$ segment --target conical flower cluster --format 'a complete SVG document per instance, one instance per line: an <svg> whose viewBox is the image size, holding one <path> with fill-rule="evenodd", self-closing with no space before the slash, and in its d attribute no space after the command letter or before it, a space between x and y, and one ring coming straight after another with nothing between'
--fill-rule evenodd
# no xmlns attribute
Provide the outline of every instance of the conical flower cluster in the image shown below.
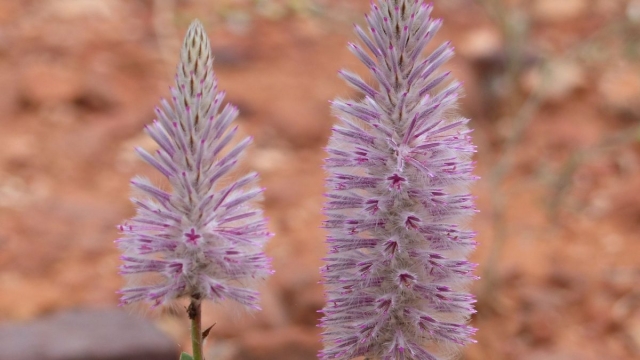
<svg viewBox="0 0 640 360"><path fill-rule="evenodd" d="M135 178L130 182L139 196L131 199L137 208L137 215L119 228L123 236L116 242L123 251L121 273L127 275L150 274L144 282L121 290L123 305L138 301L146 301L159 305L183 296L213 300L232 299L251 308L258 308L258 293L251 287L257 279L265 277L271 273L269 261L262 250L270 236L262 212L253 203L264 190L256 187L257 174L252 173L238 179L229 179L228 173L236 166L240 156L252 140L248 138L232 146L237 127L230 126L238 114L237 108L229 105L222 106L224 93L218 91L216 78L212 68L213 60L209 41L201 24L195 20L186 34L176 75L176 86L171 89L172 102L164 101L156 109L157 120L145 130L159 146L159 150L151 155L141 148L136 149L142 158L169 179L173 192L166 192L142 177Z"/></svg>
<svg viewBox="0 0 640 360"><path fill-rule="evenodd" d="M425 57L423 51L441 25L441 21L430 19L432 7L419 0L382 0L374 4L366 19L369 29L368 34L357 25L355 31L364 45L350 44L349 48L366 66L377 83L373 87L353 73L342 71L341 76L363 95L360 101L335 100L333 107L340 121L334 128L327 151L326 167L329 173L326 206L329 254L322 270L327 291L327 300L322 321L324 344L321 359L346 360L361 356L371 359L398 360L402 359L429 360L440 359L459 346L471 342L475 330L465 324L474 312L474 297L465 291L476 266L465 258L475 248L474 233L465 229L464 222L476 211L468 187L475 179L471 157L475 150L466 125L468 120L456 115L455 109L461 87L460 83L450 79L450 74L437 69L454 55L450 43L444 43Z"/></svg>

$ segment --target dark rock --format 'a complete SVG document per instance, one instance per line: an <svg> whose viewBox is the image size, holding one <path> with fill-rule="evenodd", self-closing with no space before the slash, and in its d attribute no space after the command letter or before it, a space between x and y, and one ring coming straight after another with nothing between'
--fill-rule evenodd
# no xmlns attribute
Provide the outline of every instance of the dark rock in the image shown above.
<svg viewBox="0 0 640 360"><path fill-rule="evenodd" d="M177 344L147 321L127 314L122 310L82 310L60 313L29 323L0 324L0 352L2 359L21 360L172 360L178 359L179 351Z"/></svg>

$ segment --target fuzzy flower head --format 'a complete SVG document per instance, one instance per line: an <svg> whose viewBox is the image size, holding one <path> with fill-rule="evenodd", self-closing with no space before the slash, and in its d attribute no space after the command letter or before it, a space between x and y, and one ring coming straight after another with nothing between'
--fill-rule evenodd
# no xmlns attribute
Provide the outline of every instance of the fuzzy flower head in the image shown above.
<svg viewBox="0 0 640 360"><path fill-rule="evenodd" d="M184 296L217 301L229 298L251 308L258 308L258 293L249 285L271 273L269 261L262 249L270 236L262 212L253 203L264 190L256 187L257 174L252 173L240 178L229 179L228 173L236 166L240 156L252 140L247 138L234 145L233 139L238 129L230 125L238 114L237 108L229 105L222 106L224 93L218 91L216 78L212 68L213 60L209 41L201 24L196 20L188 30L185 38L177 71L175 87L171 88L171 102L163 100L155 110L157 118L145 131L159 146L159 150L151 154L140 148L135 149L139 155L169 180L173 192L166 192L140 176L130 181L137 195L132 200L137 209L136 216L119 227L123 237L116 241L123 251L121 273L133 279L140 278L137 274L147 274L146 282L121 289L123 305L143 300L159 305Z"/></svg>
<svg viewBox="0 0 640 360"><path fill-rule="evenodd" d="M322 321L324 346L320 357L325 360L346 360L361 356L371 359L396 360L433 360L445 358L459 347L470 342L475 330L465 324L474 310L474 297L465 291L468 283L475 278L473 272L475 265L465 258L475 246L474 233L464 228L465 221L476 211L467 187L475 180L471 156L475 149L470 138L466 120L455 113L461 85L450 78L450 74L437 69L454 55L450 43L444 43L425 56L423 51L441 25L441 21L430 19L432 7L419 0L382 0L372 4L371 13L366 17L368 32L356 26L355 31L363 45L349 44L349 48L366 66L377 85L371 85L352 72L341 71L340 75L363 96L360 101L335 100L332 106L340 121L334 128L327 150L328 190L326 208L329 252L323 271L327 300Z"/></svg>

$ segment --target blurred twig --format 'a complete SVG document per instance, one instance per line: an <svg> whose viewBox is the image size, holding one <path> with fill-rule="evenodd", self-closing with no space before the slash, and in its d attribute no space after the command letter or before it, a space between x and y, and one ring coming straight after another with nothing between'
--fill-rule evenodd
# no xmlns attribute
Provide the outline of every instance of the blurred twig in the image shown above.
<svg viewBox="0 0 640 360"><path fill-rule="evenodd" d="M497 284L496 272L498 263L508 235L505 223L506 197L501 188L501 184L511 168L516 147L540 105L546 82L546 75L537 87L528 97L520 107L520 96L515 92L522 67L523 48L522 44L527 42L522 40L528 36L528 28L525 22L520 21L517 10L508 10L500 0L477 0L497 25L504 37L506 57L505 79L506 92L512 95L508 98L507 111L512 112L519 107L514 116L511 119L511 131L505 140L503 149L490 172L488 178L492 202L492 226L494 230L493 240L484 266L482 287L479 296L482 304L488 306L494 311L499 309L494 295Z"/></svg>
<svg viewBox="0 0 640 360"><path fill-rule="evenodd" d="M509 112L516 112L522 100L517 86L519 77L524 65L524 59L525 51L524 47L527 42L522 40L529 38L530 25L524 11L517 7L509 9L502 3L502 0L475 0L479 5L485 9L491 18L497 25L504 40L504 47L506 58L503 87L505 86L504 92L510 94L509 100L506 107Z"/></svg>
<svg viewBox="0 0 640 360"><path fill-rule="evenodd" d="M290 0L278 2L271 0L254 0L252 1L254 9L256 9L265 17L277 20L289 14L298 15L318 15L322 16L325 15L325 8L315 0Z"/></svg>
<svg viewBox="0 0 640 360"><path fill-rule="evenodd" d="M591 147L574 152L564 164L560 173L553 185L547 209L549 217L553 224L557 225L558 218L557 217L560 206L566 195L572 182L573 177L580 166L589 160L621 146L636 141L640 141L640 125L637 125L630 129L623 129L612 135L603 139L597 144Z"/></svg>
<svg viewBox="0 0 640 360"><path fill-rule="evenodd" d="M640 140L640 125L628 129L623 129L614 134L602 139L600 142L588 148L577 150L569 157L562 167L560 173L552 185L550 197L547 207L548 216L554 225L557 225L559 208L571 184L572 177L580 166L589 160L617 147L631 142ZM629 25L627 21L614 21L592 34L574 47L566 51L562 56L569 57L578 57L582 51L597 42L622 32L625 32Z"/></svg>
<svg viewBox="0 0 640 360"><path fill-rule="evenodd" d="M153 5L153 21L154 31L156 35L159 50L162 58L167 67L172 67L175 63L175 55L179 46L177 32L174 24L175 10L176 12L174 0L154 0Z"/></svg>
<svg viewBox="0 0 640 360"><path fill-rule="evenodd" d="M539 65L542 78L537 87L524 102L520 101L518 92L516 90L521 73L524 50L522 46L527 43L528 27L521 17L522 13L518 8L508 10L500 0L476 0L488 13L498 25L504 37L507 60L507 66L505 72L507 89L511 95L508 100L507 111L516 113L510 119L511 128L510 133L505 139L503 148L488 176L492 202L492 221L494 232L493 241L484 267L482 288L479 297L484 305L488 306L493 310L499 309L495 296L497 284L497 267L508 236L505 216L506 208L506 195L500 187L513 166L513 159L518 144L542 103L547 84L550 79L548 68L550 58L543 58ZM577 45L570 48L555 58L571 58L579 56L583 50L607 35L621 31L626 27L622 22L613 22L587 37ZM604 148L621 143L622 139L616 136L614 140L603 140L602 145L583 153L576 153L568 162L567 166L560 179L563 183L558 186L558 193L563 192L570 183L566 180L583 160ZM559 202L551 206L558 206Z"/></svg>
<svg viewBox="0 0 640 360"><path fill-rule="evenodd" d="M497 284L497 266L508 235L505 221L506 197L501 187L503 181L513 166L513 160L516 148L527 128L541 104L546 85L549 77L548 71L544 68L542 80L539 85L522 106L518 112L513 118L511 132L505 141L505 145L496 163L489 173L489 187L492 198L492 223L494 231L493 241L484 267L483 278L483 287L480 294L480 298L486 301L485 304L490 305L495 303L493 294Z"/></svg>

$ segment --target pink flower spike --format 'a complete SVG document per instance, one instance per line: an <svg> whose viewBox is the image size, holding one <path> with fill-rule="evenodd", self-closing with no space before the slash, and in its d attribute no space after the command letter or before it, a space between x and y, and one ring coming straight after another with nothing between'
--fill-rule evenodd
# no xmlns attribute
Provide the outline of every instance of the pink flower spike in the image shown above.
<svg viewBox="0 0 640 360"><path fill-rule="evenodd" d="M219 301L231 299L251 309L258 309L259 298L254 286L272 273L270 262L264 252L264 246L272 235L268 232L266 220L255 202L259 200L264 189L258 186L258 177L254 173L236 180L228 177L251 141L248 137L237 142L232 141L236 131L231 124L238 114L234 107L228 106L220 111L220 104L225 94L217 91L217 80L212 68L213 62L210 43L200 22L194 21L188 29L183 45L170 103L164 99L156 109L158 120L144 128L162 150L152 154L137 148L139 156L168 179L173 191L165 191L143 178L137 177L130 181L137 195L132 200L137 209L137 215L119 227L122 236L115 242L123 253L120 272L129 278L130 285L121 290L121 304L145 301L155 307L182 297ZM141 274L153 275L141 283L136 283ZM225 147L229 150L218 156Z"/></svg>
<svg viewBox="0 0 640 360"><path fill-rule="evenodd" d="M475 300L467 291L468 284L477 278L473 273L475 265L466 259L475 246L474 234L463 226L476 211L468 187L478 178L472 174L474 165L470 158L475 151L465 119L455 114L461 84L451 79L451 74L438 68L453 56L451 44L446 42L429 54L422 53L441 25L441 21L430 18L432 7L421 0L380 0L372 3L370 14L366 16L368 34L357 25L354 30L364 46L349 43L349 48L371 73L366 78L343 69L339 75L361 93L361 100L337 99L330 103L338 119L326 150L329 155L325 163L328 174L325 213L329 254L322 269L327 300L322 319L324 349L320 353L321 360L349 360L360 357L382 360L436 360L448 358L452 350L473 342L474 329L466 324L473 312ZM373 84L362 79L374 79Z"/></svg>

